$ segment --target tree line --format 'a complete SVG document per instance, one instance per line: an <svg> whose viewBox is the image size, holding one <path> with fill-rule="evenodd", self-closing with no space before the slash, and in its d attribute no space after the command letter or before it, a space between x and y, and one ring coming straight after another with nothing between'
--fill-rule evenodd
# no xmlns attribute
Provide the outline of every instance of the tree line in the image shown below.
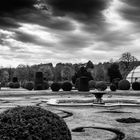
<svg viewBox="0 0 140 140"><path fill-rule="evenodd" d="M66 80L70 81L72 80L72 76L83 66L86 67L87 71L89 71L95 81L103 81L110 82L110 81L109 68L114 65L114 64L118 66L118 70L119 70L123 78L125 79L128 73L135 67L139 65L140 65L140 61L139 61L133 56L128 52L124 53L123 53L120 58L117 61L113 62L113 61L95 64L90 60L86 63L80 63L76 64L68 63L57 63L54 67L52 63L40 64L34 65L28 66L30 65L25 65L21 64L19 65L15 68L10 67L8 68L0 68L0 80L3 86L6 86L7 83L11 81L13 77L18 77L18 79L20 82L29 81L33 81L34 79L35 72L39 71L43 72L44 78L49 81L66 81Z"/></svg>

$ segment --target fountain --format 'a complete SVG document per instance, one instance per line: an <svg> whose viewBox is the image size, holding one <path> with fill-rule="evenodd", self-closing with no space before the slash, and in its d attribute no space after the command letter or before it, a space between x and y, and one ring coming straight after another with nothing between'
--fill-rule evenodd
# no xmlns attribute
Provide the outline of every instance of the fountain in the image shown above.
<svg viewBox="0 0 140 140"><path fill-rule="evenodd" d="M96 99L97 100L94 100L93 104L106 104L104 103L102 98L104 94L107 94L107 92L103 91L95 91L91 93L94 94L94 95Z"/></svg>

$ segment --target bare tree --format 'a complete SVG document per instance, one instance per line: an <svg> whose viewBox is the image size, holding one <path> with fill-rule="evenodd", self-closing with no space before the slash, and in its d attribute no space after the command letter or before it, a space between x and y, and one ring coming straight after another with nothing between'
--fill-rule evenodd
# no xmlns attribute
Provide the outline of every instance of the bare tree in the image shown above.
<svg viewBox="0 0 140 140"><path fill-rule="evenodd" d="M136 57L135 59L135 57L130 54L132 53L126 52L125 54L124 52L119 60L120 62L120 69L123 76L125 78L130 71L137 65L137 61L138 61Z"/></svg>

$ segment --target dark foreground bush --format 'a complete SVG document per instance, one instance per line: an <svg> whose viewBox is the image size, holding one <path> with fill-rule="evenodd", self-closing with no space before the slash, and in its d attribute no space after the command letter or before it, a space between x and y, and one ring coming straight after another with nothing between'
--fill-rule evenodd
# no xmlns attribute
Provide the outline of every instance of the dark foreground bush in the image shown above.
<svg viewBox="0 0 140 140"><path fill-rule="evenodd" d="M116 91L117 88L115 84L111 84L110 87L111 92L112 91Z"/></svg>
<svg viewBox="0 0 140 140"><path fill-rule="evenodd" d="M140 82L136 82L132 83L132 89L135 90L140 90Z"/></svg>
<svg viewBox="0 0 140 140"><path fill-rule="evenodd" d="M30 81L31 82L26 82L25 84L25 88L28 90L33 90L34 86L34 83Z"/></svg>
<svg viewBox="0 0 140 140"><path fill-rule="evenodd" d="M107 89L107 85L104 81L100 81L96 83L96 89L101 90L99 91L103 91Z"/></svg>
<svg viewBox="0 0 140 140"><path fill-rule="evenodd" d="M61 89L62 87L63 91L71 91L72 89L72 84L69 82L65 82L63 83Z"/></svg>
<svg viewBox="0 0 140 140"><path fill-rule="evenodd" d="M70 131L67 126L63 119L59 117L59 116L51 112L44 109L38 107L28 106L26 107L16 107L8 110L0 114L0 140L71 140L71 136Z"/></svg>
<svg viewBox="0 0 140 140"><path fill-rule="evenodd" d="M60 83L55 82L51 84L51 90L54 91L59 91L61 87Z"/></svg>
<svg viewBox="0 0 140 140"><path fill-rule="evenodd" d="M120 82L119 80L118 88L121 90L129 90L130 88L130 82L127 80L121 80Z"/></svg>

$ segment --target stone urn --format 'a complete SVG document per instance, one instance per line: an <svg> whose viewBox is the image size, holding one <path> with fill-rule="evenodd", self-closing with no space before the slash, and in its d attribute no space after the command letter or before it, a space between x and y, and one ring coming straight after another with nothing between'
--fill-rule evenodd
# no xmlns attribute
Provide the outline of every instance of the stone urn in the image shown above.
<svg viewBox="0 0 140 140"><path fill-rule="evenodd" d="M96 100L95 99L93 103L98 104L104 104L103 99L102 100L103 95L107 93L108 92L102 91L95 91L91 93L95 96Z"/></svg>

